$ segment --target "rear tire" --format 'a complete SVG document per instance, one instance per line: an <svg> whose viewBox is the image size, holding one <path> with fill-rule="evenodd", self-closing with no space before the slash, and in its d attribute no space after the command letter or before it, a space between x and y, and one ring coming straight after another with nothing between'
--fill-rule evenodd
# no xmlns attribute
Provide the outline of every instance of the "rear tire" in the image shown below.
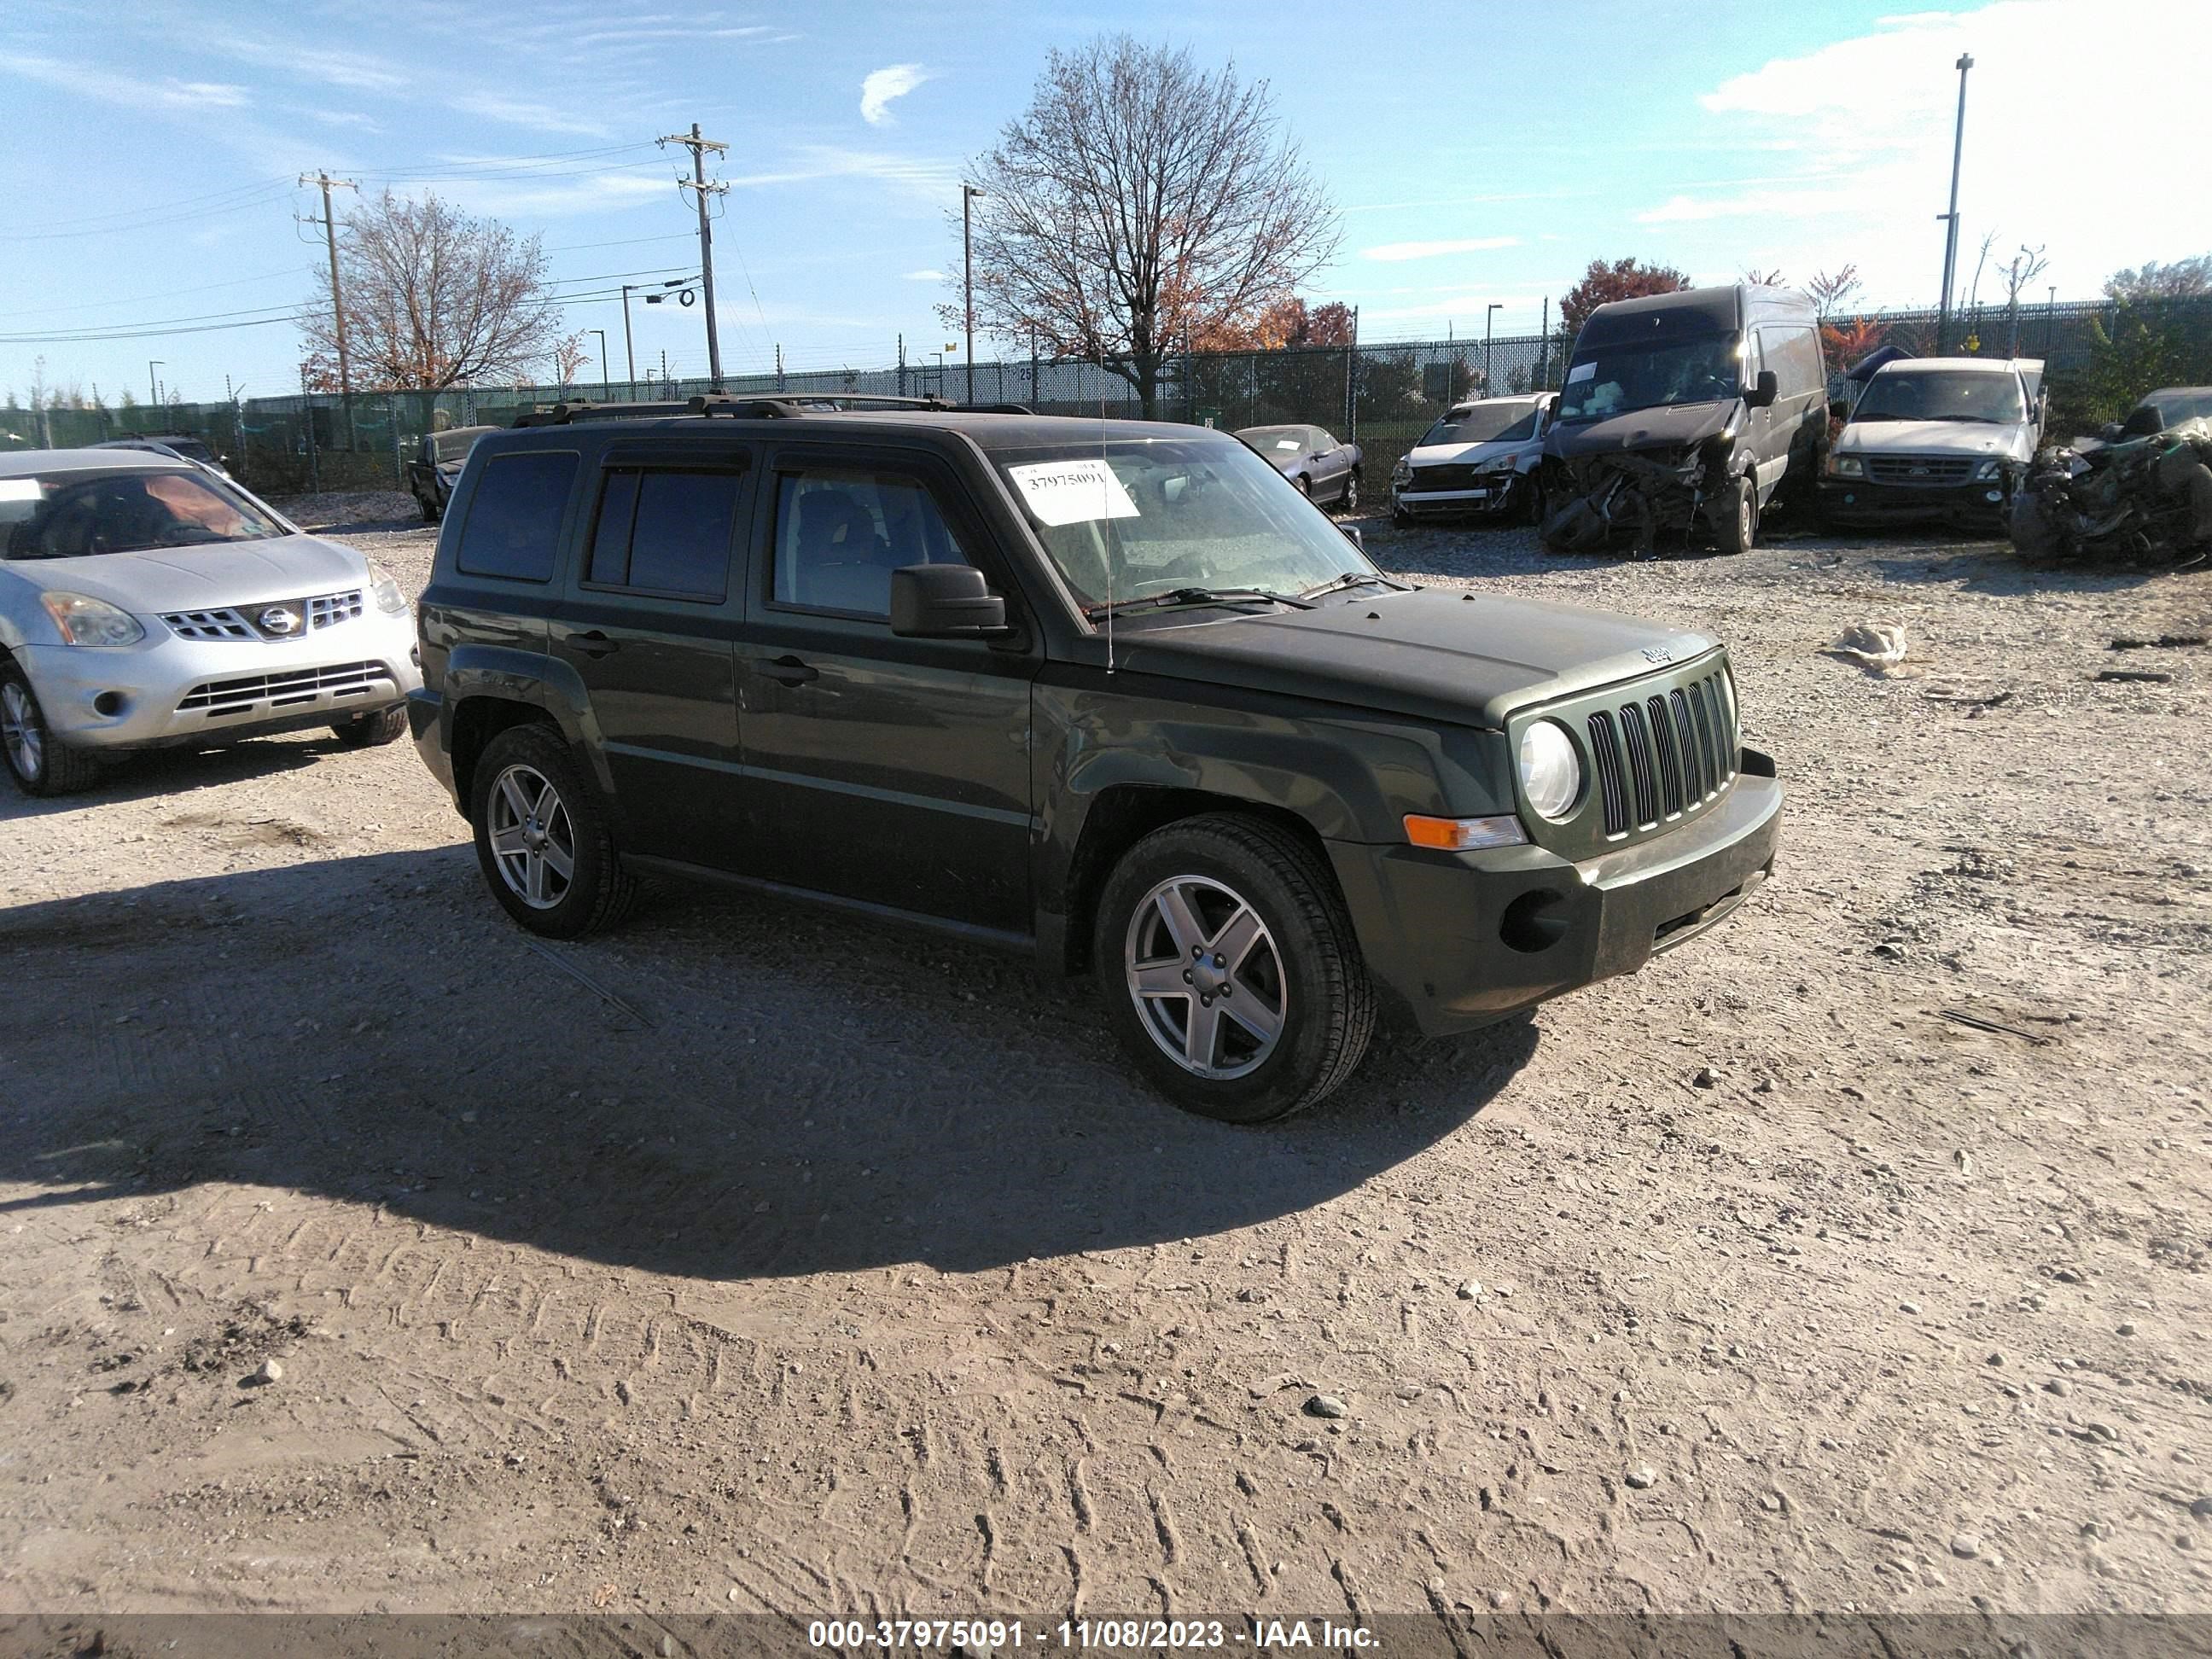
<svg viewBox="0 0 2212 1659"><path fill-rule="evenodd" d="M474 768L470 816L479 865L495 898L526 929L552 939L576 939L617 924L634 902L637 881L622 865L605 807L568 743L550 726L527 725L502 730L488 744Z"/></svg>
<svg viewBox="0 0 2212 1659"><path fill-rule="evenodd" d="M441 513L434 500L417 492L416 500L422 520L427 523L439 522Z"/></svg>
<svg viewBox="0 0 2212 1659"><path fill-rule="evenodd" d="M1107 881L1094 927L1093 959L1107 1020L1139 1070L1168 1098L1190 1112L1230 1122L1251 1123L1279 1118L1322 1100L1352 1074L1364 1053L1376 1024L1376 1000L1346 908L1326 864L1303 839L1270 822L1218 813L1178 822L1146 836L1125 854Z"/></svg>
<svg viewBox="0 0 2212 1659"><path fill-rule="evenodd" d="M1747 477L1731 479L1729 489L1708 507L1711 526L1717 551L1724 555L1736 556L1750 552L1755 544L1758 518L1758 507L1754 485Z"/></svg>
<svg viewBox="0 0 2212 1659"><path fill-rule="evenodd" d="M334 725L331 729L337 741L347 747L359 749L388 745L405 733L409 726L404 705L395 705L388 708Z"/></svg>
<svg viewBox="0 0 2212 1659"><path fill-rule="evenodd" d="M1355 470L1348 474L1340 504L1340 511L1346 516L1356 514L1359 511L1361 501L1361 483L1359 472Z"/></svg>
<svg viewBox="0 0 2212 1659"><path fill-rule="evenodd" d="M89 752L67 745L53 736L27 677L14 661L0 661L0 749L11 777L26 796L52 797L76 792L90 787L100 776L101 765Z"/></svg>

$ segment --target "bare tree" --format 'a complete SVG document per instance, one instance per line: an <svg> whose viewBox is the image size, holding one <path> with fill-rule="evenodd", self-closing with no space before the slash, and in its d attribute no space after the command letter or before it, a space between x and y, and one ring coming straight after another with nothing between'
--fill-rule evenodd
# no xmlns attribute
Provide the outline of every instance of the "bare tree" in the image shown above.
<svg viewBox="0 0 2212 1659"><path fill-rule="evenodd" d="M1205 74L1189 53L1116 35L1097 40L1071 53L1051 52L1027 111L1005 125L997 145L975 162L974 180L985 192L973 234L975 311L988 332L1100 365L1129 382L1150 416L1166 359L1191 340L1250 330L1334 255L1339 235L1334 209L1277 121L1267 83L1240 84L1232 66ZM958 300L940 308L950 322L962 316Z"/></svg>
<svg viewBox="0 0 2212 1659"><path fill-rule="evenodd" d="M1833 271L1820 270L1806 284L1806 291L1814 302L1818 321L1823 327L1834 321L1839 314L1854 305L1863 286L1854 264L1846 264Z"/></svg>
<svg viewBox="0 0 2212 1659"><path fill-rule="evenodd" d="M565 387L574 383L581 369L588 363L591 355L585 331L579 331L554 341L550 349L556 371L556 384Z"/></svg>
<svg viewBox="0 0 2212 1659"><path fill-rule="evenodd" d="M428 193L420 202L386 191L346 216L339 254L350 355L357 385L379 389L433 389L515 374L550 350L561 320L560 308L550 291L538 238L522 238L497 221L473 217ZM317 296L301 312L300 326L308 343L310 365L335 356L336 343L328 276L319 273Z"/></svg>
<svg viewBox="0 0 2212 1659"><path fill-rule="evenodd" d="M2008 356L2017 356L2020 349L2020 310L2021 293L2047 269L2049 264L2043 244L2031 249L2023 243L2011 260L2000 268L2007 290Z"/></svg>
<svg viewBox="0 0 2212 1659"><path fill-rule="evenodd" d="M1787 280L1784 272L1779 267L1769 270L1747 269L1742 274L1742 280L1747 284L1758 286L1787 287Z"/></svg>

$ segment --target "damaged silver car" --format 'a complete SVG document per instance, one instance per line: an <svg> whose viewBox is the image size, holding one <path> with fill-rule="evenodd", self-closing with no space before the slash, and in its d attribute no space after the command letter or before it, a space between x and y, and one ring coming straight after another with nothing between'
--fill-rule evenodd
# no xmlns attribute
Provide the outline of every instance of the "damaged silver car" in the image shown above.
<svg viewBox="0 0 2212 1659"><path fill-rule="evenodd" d="M1754 545L1760 518L1783 491L1808 495L1827 443L1826 379L1812 301L1790 289L1745 283L1648 296L1598 307L1583 325L1570 360L1545 447L1543 542L1554 552L1627 546L1642 554L1681 550L1701 543L1738 554Z"/></svg>

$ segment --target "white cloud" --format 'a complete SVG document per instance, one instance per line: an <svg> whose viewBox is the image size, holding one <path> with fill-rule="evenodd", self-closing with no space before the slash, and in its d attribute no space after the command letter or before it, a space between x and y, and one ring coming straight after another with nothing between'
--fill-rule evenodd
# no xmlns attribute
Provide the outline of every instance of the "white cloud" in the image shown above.
<svg viewBox="0 0 2212 1659"><path fill-rule="evenodd" d="M1866 32L1730 78L1699 98L1703 109L1735 126L1747 147L1805 158L1802 177L1760 179L1756 189L1684 190L1632 216L1651 227L1729 226L1731 263L1779 264L1794 276L1855 262L1875 303L1932 302L1940 283L1944 228L1936 221L1948 196L1961 52L1971 52L1960 193L1959 297L1971 286L1983 236L1995 231L1992 268L2021 242L2047 245L2060 291L2088 295L2112 269L2203 251L2203 217L2177 211L2170 169L2124 165L2112 147L2139 130L2145 111L2192 109L2202 100L2202 65L2212 57L2212 9L2197 0L2111 0L2090 9L2074 0L2001 0L1972 11L1884 16ZM1990 299L1991 278L1984 272L1980 299ZM1701 242L1692 257L1711 264Z"/></svg>
<svg viewBox="0 0 2212 1659"><path fill-rule="evenodd" d="M945 280L948 274L939 270L929 269L921 269L903 273L903 280L919 282L935 282Z"/></svg>
<svg viewBox="0 0 2212 1659"><path fill-rule="evenodd" d="M0 54L0 70L103 102L155 106L176 111L242 107L248 100L248 88L231 83L182 81L171 77L155 82L106 69L70 64L34 54Z"/></svg>
<svg viewBox="0 0 2212 1659"><path fill-rule="evenodd" d="M1519 246L1520 239L1513 236L1493 237L1424 241L1409 241L1382 245L1362 250L1362 257L1373 261L1397 262Z"/></svg>
<svg viewBox="0 0 2212 1659"><path fill-rule="evenodd" d="M547 104L512 98L488 92L477 92L455 99L451 106L454 110L545 133L589 137L611 137L611 129L602 124L564 115Z"/></svg>
<svg viewBox="0 0 2212 1659"><path fill-rule="evenodd" d="M891 101L913 91L932 76L918 64L893 64L868 73L862 83L860 112L864 121L872 125L884 125L894 123L888 106Z"/></svg>

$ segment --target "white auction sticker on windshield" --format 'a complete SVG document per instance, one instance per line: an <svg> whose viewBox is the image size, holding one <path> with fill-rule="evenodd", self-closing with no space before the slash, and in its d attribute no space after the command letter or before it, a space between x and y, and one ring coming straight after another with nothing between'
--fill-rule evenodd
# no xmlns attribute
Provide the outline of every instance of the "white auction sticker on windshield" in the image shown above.
<svg viewBox="0 0 2212 1659"><path fill-rule="evenodd" d="M16 479L0 479L0 501L36 501L41 498L40 485L36 478L20 478Z"/></svg>
<svg viewBox="0 0 2212 1659"><path fill-rule="evenodd" d="M1013 465L1006 469L1039 520L1048 526L1140 516L1139 510L1118 477L1103 458Z"/></svg>
<svg viewBox="0 0 2212 1659"><path fill-rule="evenodd" d="M1596 365L1594 361L1577 365L1571 368L1566 377L1566 384L1573 384L1594 378Z"/></svg>
<svg viewBox="0 0 2212 1659"><path fill-rule="evenodd" d="M1277 450L1295 452L1300 448L1299 443L1293 440L1278 440L1273 446Z"/></svg>

